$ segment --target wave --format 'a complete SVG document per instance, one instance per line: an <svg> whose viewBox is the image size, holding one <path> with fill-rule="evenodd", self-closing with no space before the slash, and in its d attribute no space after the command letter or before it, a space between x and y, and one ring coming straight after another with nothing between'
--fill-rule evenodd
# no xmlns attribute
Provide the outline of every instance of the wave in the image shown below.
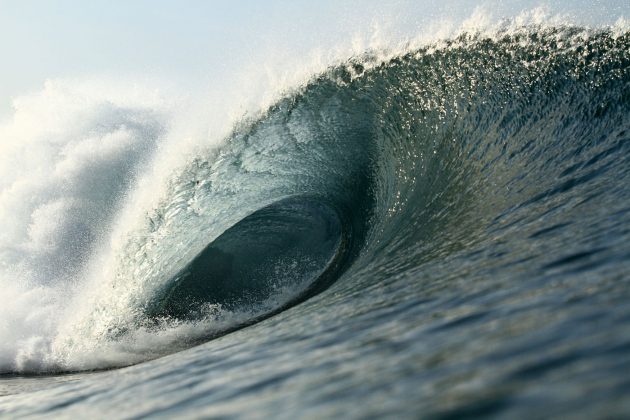
<svg viewBox="0 0 630 420"><path fill-rule="evenodd" d="M155 96L106 93L88 98L75 86L50 83L42 94L20 102L13 123L3 128L2 137L14 140L3 146L0 182L0 279L3 289L0 337L0 372L44 372L108 368L133 364L180 350L263 319L313 297L334 293L347 299L364 289L383 287L400 276L429 276L435 264L448 266L459 254L477 252L482 243L504 243L506 247L547 247L547 254L560 249L568 237L542 242L538 240L563 224L574 224L573 240L580 238L579 221L626 211L630 125L630 35L626 28L590 29L568 26L508 26L489 32L465 32L445 40L356 56L316 74L260 112L240 119L221 142L184 151L170 119L174 108ZM611 244L613 232L596 251L563 262L538 257L546 268L566 269L574 262L589 264L584 270L600 270L608 264L621 264ZM481 256L479 264L498 271L491 256ZM510 261L510 272L515 273L528 261ZM513 238L528 237L522 244Z"/></svg>

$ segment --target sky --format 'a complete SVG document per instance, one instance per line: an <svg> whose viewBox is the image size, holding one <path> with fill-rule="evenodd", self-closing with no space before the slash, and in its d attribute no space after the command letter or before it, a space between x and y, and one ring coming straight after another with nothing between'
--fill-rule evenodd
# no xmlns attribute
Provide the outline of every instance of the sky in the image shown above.
<svg viewBox="0 0 630 420"><path fill-rule="evenodd" d="M472 14L476 8L482 7L496 15L508 16L521 10L544 5L554 13L561 12L574 16L577 22L596 25L613 22L620 17L630 18L630 2L625 0L589 1L584 0L543 2L539 1L429 0L358 1L354 0L233 0L229 1L101 0L0 0L0 52L2 59L0 69L0 119L11 118L13 100L20 95L40 90L47 80L95 77L157 79L189 89L206 81L223 77L238 67L255 63L264 55L281 51L295 58L317 48L328 49L360 32L373 31L376 26L401 34L411 33L442 17L461 19Z"/></svg>

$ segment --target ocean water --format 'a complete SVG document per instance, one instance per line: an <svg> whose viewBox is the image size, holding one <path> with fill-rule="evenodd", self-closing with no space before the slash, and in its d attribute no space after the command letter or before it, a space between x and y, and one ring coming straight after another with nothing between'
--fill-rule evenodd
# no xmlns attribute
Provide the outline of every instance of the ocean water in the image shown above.
<svg viewBox="0 0 630 420"><path fill-rule="evenodd" d="M119 96L106 89L49 82L42 93L21 99L13 120L0 131L6 142L0 155L0 286L0 417L144 417L334 417L457 418L475 416L610 418L630 416L630 71L630 32L622 19L612 26L589 27L552 21L522 23L519 19L481 30L466 28L451 35L353 55L312 72L302 81L276 93L255 112L244 112L207 136L218 139L199 146L170 116L174 110L162 98L139 91Z"/></svg>

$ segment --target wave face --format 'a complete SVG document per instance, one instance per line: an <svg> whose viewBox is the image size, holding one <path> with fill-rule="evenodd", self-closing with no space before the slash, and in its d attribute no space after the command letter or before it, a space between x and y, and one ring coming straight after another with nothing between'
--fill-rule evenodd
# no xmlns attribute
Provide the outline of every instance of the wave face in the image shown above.
<svg viewBox="0 0 630 420"><path fill-rule="evenodd" d="M81 142L49 142L54 178L2 185L2 217L21 211L30 217L14 227L27 233L5 233L0 251L3 278L26 279L14 295L56 313L24 338L4 324L2 335L20 337L3 343L0 368L6 373L53 372L118 367L142 362L215 339L176 358L155 360L130 368L162 371L203 361L231 379L234 390L276 377L270 399L293 393L315 396L310 405L321 408L316 396L369 393L388 388L396 411L466 414L537 411L553 401L559 411L608 409L622 414L628 389L630 297L630 38L629 32L565 27L529 27L487 35L475 33L404 52L384 61L371 55L354 58L319 75L254 118L243 120L221 144L190 156L157 187L159 199L138 203L152 183L148 167L167 128L156 104L98 109L99 120L87 119L81 133L93 133ZM216 362L234 351L251 368L277 362L272 373L243 377L237 367ZM208 390L208 402L237 402L244 397ZM103 148L100 160L89 165L87 148ZM36 202L18 198L6 205L19 191L35 191ZM352 385L329 380L343 367ZM279 363L279 346L296 360ZM354 410L374 410L369 402ZM105 372L99 381L113 381Z"/></svg>

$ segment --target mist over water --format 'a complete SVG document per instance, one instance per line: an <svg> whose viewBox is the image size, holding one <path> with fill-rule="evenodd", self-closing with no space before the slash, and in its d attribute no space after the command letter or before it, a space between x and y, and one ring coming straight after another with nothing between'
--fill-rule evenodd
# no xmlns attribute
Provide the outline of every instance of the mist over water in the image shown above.
<svg viewBox="0 0 630 420"><path fill-rule="evenodd" d="M47 81L42 91L15 99L13 117L0 126L0 374L0 414L86 414L124 408L131 415L151 415L166 407L174 414L226 415L282 412L309 415L484 415L627 415L629 299L630 173L630 38L627 22L618 10L589 18L537 8L501 19L478 7L470 17L438 18L417 26L401 17L337 40L333 49L316 50L286 60L286 50L222 73L223 77L198 91L104 78ZM129 393L147 396L141 405L131 404ZM69 373L73 375L25 378L21 376Z"/></svg>

